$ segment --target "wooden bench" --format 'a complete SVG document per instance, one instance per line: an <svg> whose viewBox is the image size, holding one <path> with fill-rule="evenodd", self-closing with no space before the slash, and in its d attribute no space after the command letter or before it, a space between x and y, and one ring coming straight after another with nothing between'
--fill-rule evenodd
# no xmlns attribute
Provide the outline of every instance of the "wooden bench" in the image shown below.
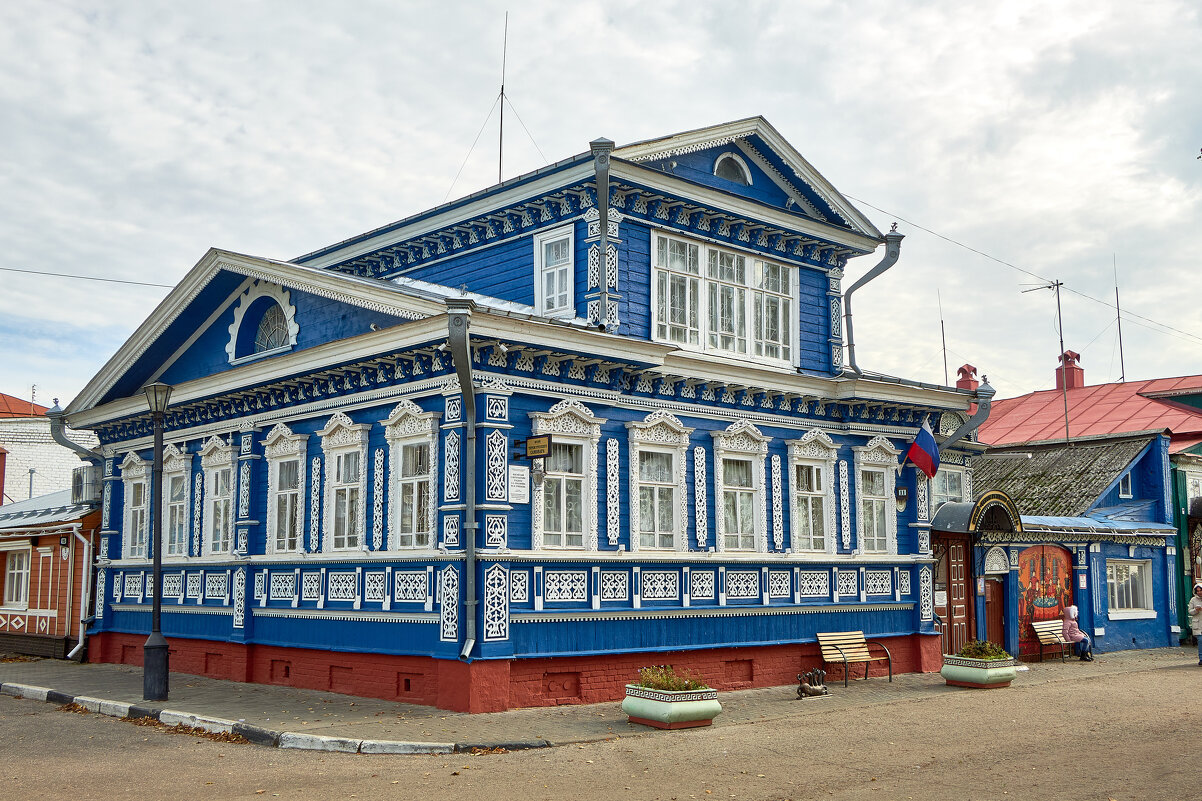
<svg viewBox="0 0 1202 801"><path fill-rule="evenodd" d="M1060 655L1063 663L1065 656L1073 644L1062 637L1062 621L1058 619L1041 621L1031 623L1040 644L1040 662L1044 660L1044 649L1051 647L1060 647Z"/></svg>
<svg viewBox="0 0 1202 801"><path fill-rule="evenodd" d="M886 647L879 642L866 640L862 631L834 632L818 633L817 637L824 663L842 665L844 669L845 688L848 684L850 664L865 662L865 680L868 676L869 663L883 661L888 662L889 681L892 682L892 664L891 655ZM884 651L884 655L872 656L868 646L875 646Z"/></svg>

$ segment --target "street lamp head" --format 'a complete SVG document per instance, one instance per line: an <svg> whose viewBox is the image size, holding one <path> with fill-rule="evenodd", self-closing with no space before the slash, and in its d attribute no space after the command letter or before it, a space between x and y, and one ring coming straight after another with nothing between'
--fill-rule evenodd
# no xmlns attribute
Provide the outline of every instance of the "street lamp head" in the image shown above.
<svg viewBox="0 0 1202 801"><path fill-rule="evenodd" d="M161 413L165 411L168 405L172 389L170 385L159 382L155 382L147 385L143 388L151 411L157 413Z"/></svg>

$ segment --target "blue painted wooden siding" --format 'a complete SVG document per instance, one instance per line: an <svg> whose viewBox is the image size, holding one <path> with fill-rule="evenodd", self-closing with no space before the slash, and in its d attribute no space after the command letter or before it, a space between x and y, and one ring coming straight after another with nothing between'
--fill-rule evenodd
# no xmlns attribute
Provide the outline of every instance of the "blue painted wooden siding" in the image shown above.
<svg viewBox="0 0 1202 801"><path fill-rule="evenodd" d="M665 168L669 174L726 192L749 198L773 206L783 208L789 197L774 181L736 147L732 144L719 147L702 150L652 162L659 165L674 161L677 166ZM746 186L715 176L714 171L717 160L723 153L732 153L738 156L748 168L752 179L751 186Z"/></svg>
<svg viewBox="0 0 1202 801"><path fill-rule="evenodd" d="M403 275L457 289L466 285L467 290L509 301L530 305L534 305L534 248L532 235L490 246L426 267L420 267ZM576 267L580 271L579 259Z"/></svg>

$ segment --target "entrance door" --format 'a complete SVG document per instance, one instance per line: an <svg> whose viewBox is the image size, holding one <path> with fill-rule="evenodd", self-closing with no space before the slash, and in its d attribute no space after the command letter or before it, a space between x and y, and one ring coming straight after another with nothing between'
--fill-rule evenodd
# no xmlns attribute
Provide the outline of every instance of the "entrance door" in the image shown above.
<svg viewBox="0 0 1202 801"><path fill-rule="evenodd" d="M935 613L944 621L941 629L943 652L950 654L958 653L968 639L972 639L975 628L975 621L972 607L970 558L971 548L968 535L941 534L932 537L932 546L937 559L934 580L934 596Z"/></svg>
<svg viewBox="0 0 1202 801"><path fill-rule="evenodd" d="M985 584L985 602L986 634L987 640L1005 648L1004 616L1005 612L1005 588L1004 579L997 577L987 577Z"/></svg>

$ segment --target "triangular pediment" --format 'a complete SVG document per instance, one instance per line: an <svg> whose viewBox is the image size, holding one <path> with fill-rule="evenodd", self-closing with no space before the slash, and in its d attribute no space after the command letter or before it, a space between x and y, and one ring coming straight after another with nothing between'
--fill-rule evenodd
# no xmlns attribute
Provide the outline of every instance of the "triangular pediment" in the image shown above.
<svg viewBox="0 0 1202 801"><path fill-rule="evenodd" d="M828 181L764 118L758 116L624 146L614 150L613 157L659 169L674 176L765 204L779 207L808 219L875 239L881 239L882 233ZM730 180L741 172L746 181Z"/></svg>
<svg viewBox="0 0 1202 801"><path fill-rule="evenodd" d="M446 312L444 304L392 283L212 249L185 276L67 408L66 415L76 414L116 400L138 396L143 385L158 380L177 387L271 358L291 354L338 340ZM271 347L252 349L255 326L265 307L273 305L278 308L276 335Z"/></svg>

